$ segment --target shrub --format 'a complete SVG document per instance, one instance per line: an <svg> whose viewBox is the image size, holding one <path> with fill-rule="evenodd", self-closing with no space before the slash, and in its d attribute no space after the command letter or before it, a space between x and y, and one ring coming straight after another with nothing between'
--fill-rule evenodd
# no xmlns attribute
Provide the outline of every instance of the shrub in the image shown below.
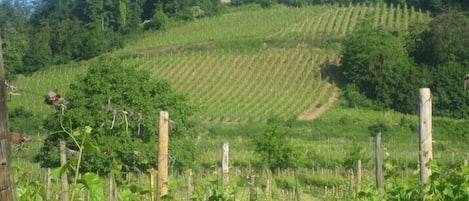
<svg viewBox="0 0 469 201"><path fill-rule="evenodd" d="M289 136L287 132L282 132L275 126L268 129L262 134L258 136L254 141L256 153L260 156L260 165L268 168L272 171L275 171L279 169L295 168L298 162L297 163L298 154L290 143L287 138Z"/></svg>

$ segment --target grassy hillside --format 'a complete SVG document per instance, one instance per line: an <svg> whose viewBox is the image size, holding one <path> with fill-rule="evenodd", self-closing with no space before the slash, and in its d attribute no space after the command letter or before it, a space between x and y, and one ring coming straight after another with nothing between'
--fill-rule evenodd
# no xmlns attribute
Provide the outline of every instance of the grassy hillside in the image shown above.
<svg viewBox="0 0 469 201"><path fill-rule="evenodd" d="M329 82L320 70L326 65L337 64L340 38L353 29L363 20L372 20L376 25L403 32L411 22L428 20L428 15L407 8L388 5L366 6L353 5L342 7L329 5L298 8L291 8L280 6L269 9L263 9L253 6L233 11L218 17L201 19L160 32L148 32L140 39L130 42L126 48L113 54L124 59L124 64L148 71L156 79L168 79L176 90L187 95L192 103L200 108L195 118L205 121L264 121L271 118L285 119L313 119L322 113L335 99L339 90ZM69 83L86 70L86 63L48 69L37 73L30 77L21 77L13 83L26 91L20 96L12 97L10 104L11 108L21 107L39 114L44 114L50 111L42 102L42 95L54 88L59 88L65 97Z"/></svg>

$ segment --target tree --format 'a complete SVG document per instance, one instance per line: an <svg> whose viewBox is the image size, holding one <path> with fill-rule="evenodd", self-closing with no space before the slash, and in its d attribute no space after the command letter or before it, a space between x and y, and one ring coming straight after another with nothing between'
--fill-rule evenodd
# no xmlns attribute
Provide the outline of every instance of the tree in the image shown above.
<svg viewBox="0 0 469 201"><path fill-rule="evenodd" d="M468 73L467 68L469 64L469 47L466 45L469 44L469 18L463 12L456 10L451 10L437 16L425 27L421 25L417 28L411 30L415 30L414 34L410 37L411 41L408 46L412 55L417 63L425 67L431 75L431 82L429 82L429 86L432 90L435 106L435 115L457 118L465 118L469 116L469 94L463 90L462 84L464 75Z"/></svg>
<svg viewBox="0 0 469 201"><path fill-rule="evenodd" d="M372 28L371 25L364 24L355 32L347 36L343 41L342 60L342 73L345 80L348 84L353 84L357 86L360 93L364 94L367 98L374 100L375 103L385 108L390 108L401 112L410 113L415 112L415 100L417 100L417 90L421 85L422 79L414 79L422 74L419 69L415 68L412 61L408 56L403 44L399 38L380 28L376 29Z"/></svg>
<svg viewBox="0 0 469 201"><path fill-rule="evenodd" d="M463 80L461 76L463 76L468 73L467 66L453 61L446 62L448 63L441 64L432 69L432 80L431 89L433 89L433 93L435 109L435 115L462 119L469 116L469 96L463 88L462 80Z"/></svg>
<svg viewBox="0 0 469 201"><path fill-rule="evenodd" d="M42 21L43 25L39 28L38 32L32 33L32 37L30 37L35 39L29 41L29 46L23 59L24 63L25 63L25 67L20 70L16 71L19 73L31 73L35 71L52 63L52 51L49 44L50 42L51 33L50 27L47 21Z"/></svg>
<svg viewBox="0 0 469 201"><path fill-rule="evenodd" d="M24 67L23 59L28 45L29 39L28 35L29 27L27 23L27 19L30 8L25 1L17 0L12 1L0 1L0 34L3 39L3 46L5 62L4 62L6 71L5 74L8 79L12 79L17 72L21 71Z"/></svg>
<svg viewBox="0 0 469 201"><path fill-rule="evenodd" d="M431 62L430 65L437 65L451 61L455 61L460 63L469 61L469 18L463 13L460 11L453 10L439 15L429 23L429 35L425 42L429 45L428 49L431 50L430 55L427 55L427 60Z"/></svg>
<svg viewBox="0 0 469 201"><path fill-rule="evenodd" d="M295 168L297 164L297 159L299 154L296 152L291 144L288 140L288 134L286 131L282 130L275 126L273 126L265 131L262 135L258 136L254 141L255 147L255 151L260 157L260 161L261 165L267 167L272 171L276 171L279 169Z"/></svg>
<svg viewBox="0 0 469 201"><path fill-rule="evenodd" d="M89 126L93 128L92 143L100 147L101 153L96 153L84 155L81 170L102 173L106 173L113 169L136 171L143 171L155 166L156 158L157 123L159 111L164 110L169 111L171 119L177 123L177 128L171 130L172 141L178 141L190 126L188 119L192 112L192 107L188 105L185 97L173 92L168 82L161 80L151 80L147 72L136 70L136 66L124 66L119 59L111 58L100 58L98 62L91 65L86 76L70 86L71 91L65 96L69 103L65 109L57 108L54 114L49 115L45 123L45 128L54 133L47 137L41 150L35 158L44 167L57 167L59 164L57 147L59 139L67 140L69 149L78 150L73 145L70 138L64 134L63 129L74 129ZM176 160L184 160L184 157L192 157L176 150ZM178 153L184 156L179 157ZM187 160L194 160L194 157Z"/></svg>

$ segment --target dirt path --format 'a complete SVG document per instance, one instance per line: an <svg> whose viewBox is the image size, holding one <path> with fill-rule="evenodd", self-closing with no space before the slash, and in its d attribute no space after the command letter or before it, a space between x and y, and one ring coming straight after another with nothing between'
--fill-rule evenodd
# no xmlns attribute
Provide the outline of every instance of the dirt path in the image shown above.
<svg viewBox="0 0 469 201"><path fill-rule="evenodd" d="M317 118L330 108L334 102L338 99L337 96L337 89L334 88L332 93L327 102L319 107L317 107L320 102L324 97L327 93L331 86L332 88L331 84L329 84L325 87L326 89L322 91L320 95L312 105L302 114L298 117L298 120L306 121L310 121L315 119Z"/></svg>

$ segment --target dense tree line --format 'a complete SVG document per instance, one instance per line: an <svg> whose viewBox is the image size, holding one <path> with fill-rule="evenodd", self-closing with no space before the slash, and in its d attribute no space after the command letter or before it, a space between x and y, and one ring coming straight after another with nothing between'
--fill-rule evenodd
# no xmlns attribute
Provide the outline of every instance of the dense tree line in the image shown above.
<svg viewBox="0 0 469 201"><path fill-rule="evenodd" d="M48 65L61 64L76 60L83 60L123 47L124 39L148 29L162 29L167 26L171 19L178 20L191 20L198 17L210 16L219 13L221 5L219 1L213 0L102 0L95 1L83 0L39 0L35 1L25 0L0 0L0 34L5 57L5 66L8 72L7 76L11 79L13 75L18 73L27 74Z"/></svg>
<svg viewBox="0 0 469 201"><path fill-rule="evenodd" d="M469 93L464 90L463 79L469 71L469 18L462 12L458 10L451 10L438 15L428 24L414 24L405 35L394 34L382 29L364 25L357 31L346 37L343 43L344 47L342 53L342 73L345 84L345 94L350 106L361 106L391 109L407 113L415 113L417 109L417 89L423 87L429 87L432 91L435 107L435 115L457 118L469 118ZM363 101L367 99L372 101Z"/></svg>

